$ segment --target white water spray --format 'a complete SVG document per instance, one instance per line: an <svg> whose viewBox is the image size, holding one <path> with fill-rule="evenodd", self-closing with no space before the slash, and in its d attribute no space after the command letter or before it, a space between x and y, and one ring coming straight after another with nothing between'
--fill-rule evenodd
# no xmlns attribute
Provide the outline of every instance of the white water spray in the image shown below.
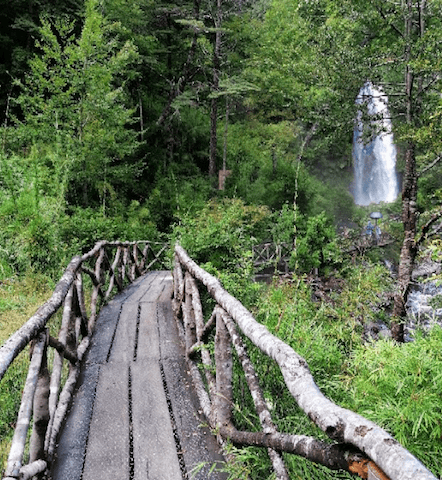
<svg viewBox="0 0 442 480"><path fill-rule="evenodd" d="M379 133L368 144L363 142L363 131L362 112L358 113L358 123L354 131L353 150L355 180L353 192L355 203L361 205L377 204L381 202L386 202L390 203L396 200L399 190L397 175L395 167L396 163L396 149L394 144L390 118L387 106L388 98L384 93L373 86L371 82L367 82L361 89L356 100L356 104L366 105L368 115L375 115L374 126Z"/></svg>

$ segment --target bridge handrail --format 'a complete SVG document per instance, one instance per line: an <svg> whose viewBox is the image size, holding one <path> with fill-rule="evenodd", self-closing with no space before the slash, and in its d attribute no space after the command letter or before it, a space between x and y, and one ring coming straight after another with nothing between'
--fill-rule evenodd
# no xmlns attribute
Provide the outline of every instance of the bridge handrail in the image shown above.
<svg viewBox="0 0 442 480"><path fill-rule="evenodd" d="M383 429L358 414L334 404L322 394L314 381L306 361L284 342L270 333L265 326L258 323L246 308L223 288L218 280L196 264L181 246L176 245L175 250L173 308L185 341L190 369L202 407L212 429L218 433L218 438L223 442L228 439L240 445L254 445L268 448L271 460L278 479L289 479L279 451L297 454L333 469L342 469L365 478L399 480L436 480L435 476L416 458ZM338 443L329 444L308 436L277 433L244 344L236 327L258 348L277 363L282 373L286 386L302 410L332 439ZM236 350L247 380L262 428L262 432L239 432L232 423L232 366L231 343ZM203 309L198 288L198 282L204 285L211 297L217 302L208 321L204 322ZM214 362L216 375L212 375L213 361L207 343L210 331L216 327ZM198 362L204 364L204 381L198 366Z"/></svg>
<svg viewBox="0 0 442 480"><path fill-rule="evenodd" d="M52 458L58 434L71 400L80 369L80 362L89 345L101 304L106 303L115 290L119 292L158 262L164 269L164 261L162 255L168 246L162 243L146 241L128 242L116 242L100 241L87 254L73 257L57 285L50 299L38 309L34 315L0 347L0 381L18 354L31 343L31 361L23 393L5 474L5 479L20 478L30 478L46 470ZM63 306L63 310L60 330L57 339L49 335L47 325L52 316ZM87 274L92 284L89 313L86 308L83 274ZM33 419L33 431L29 444L30 460L28 465L23 465L23 460L31 418ZM69 373L60 393L62 369L64 359L69 360ZM48 345L55 349L51 376L48 370L47 351Z"/></svg>

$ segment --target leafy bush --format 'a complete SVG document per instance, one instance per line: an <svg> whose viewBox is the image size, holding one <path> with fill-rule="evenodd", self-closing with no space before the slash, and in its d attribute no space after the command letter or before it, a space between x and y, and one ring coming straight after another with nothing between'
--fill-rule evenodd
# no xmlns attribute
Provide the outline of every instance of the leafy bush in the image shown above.
<svg viewBox="0 0 442 480"><path fill-rule="evenodd" d="M420 335L412 342L400 345L387 341L381 341L369 346L360 346L356 348L348 371L350 389L353 399L351 406L361 414L381 425L393 434L395 438L433 470L434 474L439 478L442 474L442 467L440 461L442 454L442 446L440 440L442 436L442 411L441 400L442 380L442 353L440 347L442 340L442 329L436 325L426 336Z"/></svg>
<svg viewBox="0 0 442 480"><path fill-rule="evenodd" d="M258 320L305 358L321 391L333 401L380 424L439 476L442 472L439 461L442 451L440 440L442 433L442 410L440 404L442 357L439 347L442 339L442 328L436 327L427 335L418 335L414 342L401 345L388 341L364 344L362 338L362 324L375 320L381 316L385 296L392 287L390 278L382 265L364 264L346 268L339 282L340 288L330 293L328 302L313 301L312 290L303 277L295 277L289 282L271 285L266 292L261 291L254 309ZM251 359L257 371L274 420L281 431L324 438L324 433L315 427L298 407L284 385L284 381L278 367L250 344ZM311 463L286 454L291 476L295 478L327 479L332 478L351 478L345 474L327 471ZM239 379L235 391L236 401L242 408L235 414L235 420L241 428L260 428L243 380Z"/></svg>
<svg viewBox="0 0 442 480"><path fill-rule="evenodd" d="M235 271L242 264L246 264L250 259L250 253L252 246L262 240L267 232L270 213L266 207L249 206L239 199L226 199L210 201L194 215L186 214L180 218L180 223L175 226L172 238L180 244L198 264L211 263L213 267L220 270Z"/></svg>
<svg viewBox="0 0 442 480"><path fill-rule="evenodd" d="M301 231L296 241L296 249L293 253L292 264L299 268L303 272L308 272L317 267L320 273L324 273L326 268L329 269L341 261L341 256L335 229L324 213L320 214L306 219L305 226Z"/></svg>

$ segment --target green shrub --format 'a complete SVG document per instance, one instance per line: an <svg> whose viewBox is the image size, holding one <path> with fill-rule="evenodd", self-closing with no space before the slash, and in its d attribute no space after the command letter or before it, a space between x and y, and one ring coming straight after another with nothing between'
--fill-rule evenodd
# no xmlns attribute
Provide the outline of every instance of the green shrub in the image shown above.
<svg viewBox="0 0 442 480"><path fill-rule="evenodd" d="M261 241L268 231L268 221L270 217L270 213L266 207L248 206L241 199L226 199L219 200L211 200L194 215L186 214L181 217L179 224L175 226L172 238L180 244L198 264L211 263L214 268L225 271L236 271L243 266L250 263L250 253L252 246Z"/></svg>
<svg viewBox="0 0 442 480"><path fill-rule="evenodd" d="M350 389L354 398L353 407L361 414L381 425L394 435L396 439L426 464L432 468L436 476L442 476L442 467L440 462L442 447L440 440L442 436L442 407L441 402L442 380L442 353L440 347L442 340L442 329L436 325L427 336L418 335L415 341L400 345L387 341L380 341L373 345L357 347L355 350L349 371L351 385Z"/></svg>
<svg viewBox="0 0 442 480"><path fill-rule="evenodd" d="M330 269L342 260L335 229L331 222L324 213L306 219L304 228L301 227L296 240L296 248L294 252L291 264L297 267L302 272L308 272L316 268L322 275L326 269ZM302 226L302 218L300 222Z"/></svg>

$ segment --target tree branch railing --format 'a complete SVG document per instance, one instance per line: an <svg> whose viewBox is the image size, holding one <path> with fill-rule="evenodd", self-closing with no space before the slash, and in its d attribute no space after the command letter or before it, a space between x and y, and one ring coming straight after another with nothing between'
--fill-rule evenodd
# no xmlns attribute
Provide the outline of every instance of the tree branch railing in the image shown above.
<svg viewBox="0 0 442 480"><path fill-rule="evenodd" d="M53 457L58 434L71 400L80 370L80 362L88 348L100 307L107 302L115 291L119 292L154 265L164 270L165 264L164 253L168 245L148 241L132 242L111 242L101 241L90 251L82 256L73 257L49 300L17 331L0 347L0 381L17 356L30 344L31 359L7 464L4 480L28 479L47 470ZM51 336L47 327L49 321L58 311L62 311L61 326L57 339ZM84 278L85 274L91 281L89 291L89 311L87 311ZM51 372L48 365L48 346L54 349ZM68 361L67 379L62 381L63 364ZM25 464L25 449L29 447L29 461ZM28 431L32 423L32 433L28 443Z"/></svg>
<svg viewBox="0 0 442 480"><path fill-rule="evenodd" d="M267 449L277 478L283 480L289 477L280 452L286 452L298 455L334 470L343 470L370 480L436 480L435 476L417 459L385 431L374 423L355 413L338 406L325 397L316 385L305 360L290 347L257 322L246 308L223 288L218 280L198 266L178 244L175 248L173 307L179 329L185 341L188 363L202 408L210 426L222 445L228 440L235 444L259 446ZM244 337L248 338L261 352L275 361L280 369L286 386L298 405L305 413L334 443L325 442L309 436L279 433L274 425L254 368L247 353ZM232 348L236 350L238 360L242 367L261 426L261 432L238 431L234 424L232 412L233 398L233 363ZM203 307L198 286L215 301L215 308L207 313L208 321L204 320ZM214 354L209 341L214 331Z"/></svg>
<svg viewBox="0 0 442 480"><path fill-rule="evenodd" d="M253 246L253 263L256 268L263 268L271 266L277 267L279 264L283 264L285 270L287 273L289 261L293 250L293 244L287 243L278 243L269 242Z"/></svg>

